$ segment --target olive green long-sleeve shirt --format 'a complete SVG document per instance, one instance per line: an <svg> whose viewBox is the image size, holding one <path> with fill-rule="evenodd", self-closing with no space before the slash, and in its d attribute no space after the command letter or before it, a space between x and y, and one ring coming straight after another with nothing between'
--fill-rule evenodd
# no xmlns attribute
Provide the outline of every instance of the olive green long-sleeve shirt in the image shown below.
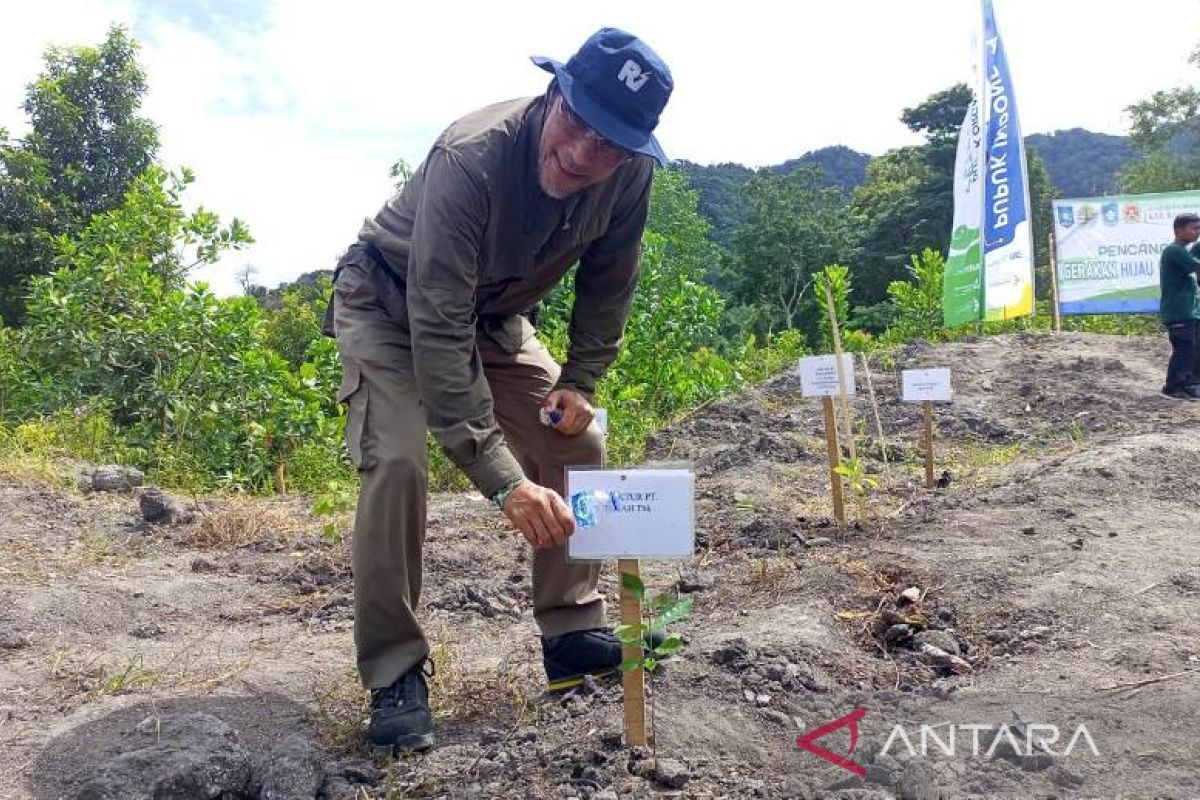
<svg viewBox="0 0 1200 800"><path fill-rule="evenodd" d="M379 250L406 299L397 323L408 330L419 391L427 411L428 427L446 452L487 498L523 477L522 469L505 444L492 412L492 401L474 339L479 332L515 354L530 330L519 316L548 294L571 265L578 260L568 356L557 385L589 394L616 356L638 278L641 240L647 217L654 163L648 158L634 158L621 165L610 178L561 201L542 193L538 180L538 147L546 104L545 96L493 105L462 118L440 136L425 161L374 218L366 221L358 236Z"/></svg>

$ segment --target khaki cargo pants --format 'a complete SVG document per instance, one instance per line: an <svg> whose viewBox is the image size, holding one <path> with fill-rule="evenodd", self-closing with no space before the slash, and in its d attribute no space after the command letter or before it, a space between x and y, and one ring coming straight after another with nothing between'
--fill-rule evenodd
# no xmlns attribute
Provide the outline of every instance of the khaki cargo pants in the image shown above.
<svg viewBox="0 0 1200 800"><path fill-rule="evenodd" d="M341 262L334 294L333 319L345 375L338 399L348 404L347 445L361 479L353 536L356 659L363 683L368 689L385 687L428 656L429 646L416 616L422 585L422 558L426 520L427 486L426 417L416 386L407 329L394 320L405 319L402 296L388 274L356 247ZM537 410L557 379L560 368L532 335L515 355L503 351L486 336L479 334L477 343L494 402L494 413L508 443L529 479L563 494L566 466L602 464L604 450L603 437L594 424L582 435L568 437L540 424ZM604 601L596 589L599 564L567 562L564 547L534 552L532 576L534 615L544 637L605 625ZM515 531L513 547L526 546Z"/></svg>

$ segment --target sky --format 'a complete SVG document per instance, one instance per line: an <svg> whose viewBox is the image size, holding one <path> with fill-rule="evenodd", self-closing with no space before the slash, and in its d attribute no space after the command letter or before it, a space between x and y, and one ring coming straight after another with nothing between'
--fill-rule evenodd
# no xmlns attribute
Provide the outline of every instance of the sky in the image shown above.
<svg viewBox="0 0 1200 800"><path fill-rule="evenodd" d="M43 0L11 4L0 32L0 126L18 135L26 127L20 104L48 45L100 44L111 24L125 25L139 41L150 88L142 112L160 126L162 162L197 173L186 201L247 222L257 243L193 274L224 295L237 291L237 274L249 266L257 283L272 286L314 269L328 269L390 193L389 166L400 158L417 165L441 130L458 116L488 103L542 92L549 76L529 63L530 54L566 60L586 37L603 25L624 28L645 39L670 65L677 87L657 132L668 156L703 163L773 164L837 143L874 155L920 140L899 122L900 111L957 82L968 80L979 5L971 0L882 0L782 2L693 0L611 4L536 1L254 0ZM1200 73L1187 59L1200 43L1195 23L1200 0L1112 3L1093 0L993 0L1006 48L1025 134L1077 127L1123 135L1129 126L1123 109L1161 89L1198 82Z"/></svg>

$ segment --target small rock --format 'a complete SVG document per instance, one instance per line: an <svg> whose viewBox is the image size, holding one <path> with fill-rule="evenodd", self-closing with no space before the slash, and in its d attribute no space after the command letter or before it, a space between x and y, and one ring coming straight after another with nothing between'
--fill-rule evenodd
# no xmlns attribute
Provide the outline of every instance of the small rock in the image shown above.
<svg viewBox="0 0 1200 800"><path fill-rule="evenodd" d="M653 759L646 759L632 762L628 768L631 775L646 779L650 779L655 771Z"/></svg>
<svg viewBox="0 0 1200 800"><path fill-rule="evenodd" d="M885 631L883 639L885 643L891 644L905 640L911 637L913 632L912 626L907 624L893 624Z"/></svg>
<svg viewBox="0 0 1200 800"><path fill-rule="evenodd" d="M608 749L620 749L623 744L623 733L619 730L610 730L601 733L600 738L601 744Z"/></svg>
<svg viewBox="0 0 1200 800"><path fill-rule="evenodd" d="M749 668L757 654L750 647L746 639L738 637L725 642L714 651L711 657L715 663L727 666L736 671L742 671Z"/></svg>
<svg viewBox="0 0 1200 800"><path fill-rule="evenodd" d="M139 510L142 517L147 523L162 524L174 524L190 522L194 519L194 514L187 511L176 501L157 487L148 487L139 498Z"/></svg>
<svg viewBox="0 0 1200 800"><path fill-rule="evenodd" d="M756 699L756 694L753 690L747 689L743 689L743 696L747 703L754 703Z"/></svg>
<svg viewBox="0 0 1200 800"><path fill-rule="evenodd" d="M332 771L350 781L375 786L384 778L383 771L368 760L364 759L351 759L338 763Z"/></svg>
<svg viewBox="0 0 1200 800"><path fill-rule="evenodd" d="M90 477L90 487L92 491L127 491L142 485L144 480L144 474L136 468L118 465L106 465L95 468Z"/></svg>
<svg viewBox="0 0 1200 800"><path fill-rule="evenodd" d="M956 674L965 674L970 673L974 670L971 665L963 659L948 653L940 648L927 643L922 643L913 648L922 655L925 661L933 665L950 671Z"/></svg>
<svg viewBox="0 0 1200 800"><path fill-rule="evenodd" d="M1022 528L1021 533L1025 535L1035 535L1037 531L1034 526L1027 526Z"/></svg>
<svg viewBox="0 0 1200 800"><path fill-rule="evenodd" d="M619 797L615 790L610 788L608 789L603 789L597 792L592 795L592 800L619 800Z"/></svg>
<svg viewBox="0 0 1200 800"><path fill-rule="evenodd" d="M161 625L155 622L148 622L136 626L129 631L130 635L135 638L148 639L161 637L167 633L167 630Z"/></svg>
<svg viewBox="0 0 1200 800"><path fill-rule="evenodd" d="M217 566L213 563L203 558L198 557L192 560L190 567L192 572L197 573L209 573L217 571Z"/></svg>
<svg viewBox="0 0 1200 800"><path fill-rule="evenodd" d="M581 696L591 696L599 694L603 691L595 679L592 675L584 675L578 691Z"/></svg>
<svg viewBox="0 0 1200 800"><path fill-rule="evenodd" d="M635 761L646 760L651 758L652 754L651 750L645 746L636 746L630 749L630 760Z"/></svg>
<svg viewBox="0 0 1200 800"><path fill-rule="evenodd" d="M961 652L958 644L952 635L945 631L939 630L924 630L914 636L914 641L917 646L924 644L929 644L953 656L960 656Z"/></svg>
<svg viewBox="0 0 1200 800"><path fill-rule="evenodd" d="M1075 550L1082 550L1085 543L1083 538L1077 538L1069 543L1070 547Z"/></svg>
<svg viewBox="0 0 1200 800"><path fill-rule="evenodd" d="M832 544L832 539L828 537L813 537L805 540L805 546L810 547L826 546Z"/></svg>
<svg viewBox="0 0 1200 800"><path fill-rule="evenodd" d="M653 780L669 789L682 789L690 779L691 775L686 765L676 759L659 759L652 773Z"/></svg>
<svg viewBox="0 0 1200 800"><path fill-rule="evenodd" d="M763 713L766 718L776 723L785 728L789 729L793 727L793 720L786 714L777 710L768 708L763 710Z"/></svg>
<svg viewBox="0 0 1200 800"><path fill-rule="evenodd" d="M754 702L757 707L764 707L769 705L772 699L771 695L763 693L761 693L754 696Z"/></svg>
<svg viewBox="0 0 1200 800"><path fill-rule="evenodd" d="M900 593L899 598L902 601L909 603L917 603L921 598L921 590L917 587L913 586L906 589Z"/></svg>
<svg viewBox="0 0 1200 800"><path fill-rule="evenodd" d="M10 630L0 630L0 650L16 650L28 647L30 643L28 637L16 631Z"/></svg>

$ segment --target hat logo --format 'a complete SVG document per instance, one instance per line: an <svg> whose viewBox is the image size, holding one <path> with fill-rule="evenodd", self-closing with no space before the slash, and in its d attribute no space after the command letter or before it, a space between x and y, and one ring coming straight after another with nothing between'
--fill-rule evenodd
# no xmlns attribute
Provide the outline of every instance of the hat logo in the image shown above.
<svg viewBox="0 0 1200 800"><path fill-rule="evenodd" d="M636 92L640 90L649 78L652 73L648 71L643 71L640 65L632 59L628 59L624 63L617 76L617 79L624 82L631 91Z"/></svg>

